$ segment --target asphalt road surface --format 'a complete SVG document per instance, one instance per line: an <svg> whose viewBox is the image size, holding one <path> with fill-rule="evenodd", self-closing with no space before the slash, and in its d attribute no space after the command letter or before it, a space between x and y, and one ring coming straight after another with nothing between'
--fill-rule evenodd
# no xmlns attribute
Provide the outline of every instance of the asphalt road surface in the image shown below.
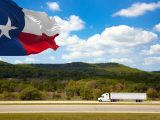
<svg viewBox="0 0 160 120"><path fill-rule="evenodd" d="M3 104L138 104L134 101L127 101L113 102L105 102L91 101L0 101L0 105ZM153 104L151 105L155 104L153 105L157 104L155 105L159 104L160 106L160 101L146 101L139 103L142 104Z"/></svg>
<svg viewBox="0 0 160 120"><path fill-rule="evenodd" d="M66 113L64 112L69 113L160 113L160 105L0 105L0 113Z"/></svg>

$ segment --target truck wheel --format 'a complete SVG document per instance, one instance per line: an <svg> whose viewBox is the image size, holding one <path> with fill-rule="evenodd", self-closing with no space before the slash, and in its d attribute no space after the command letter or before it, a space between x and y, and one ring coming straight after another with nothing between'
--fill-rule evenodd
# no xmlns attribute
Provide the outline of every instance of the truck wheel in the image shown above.
<svg viewBox="0 0 160 120"><path fill-rule="evenodd" d="M102 100L99 100L99 102L102 102Z"/></svg>
<svg viewBox="0 0 160 120"><path fill-rule="evenodd" d="M115 99L111 99L111 102L116 102L116 100Z"/></svg>
<svg viewBox="0 0 160 120"><path fill-rule="evenodd" d="M136 100L136 102L142 102L142 100Z"/></svg>

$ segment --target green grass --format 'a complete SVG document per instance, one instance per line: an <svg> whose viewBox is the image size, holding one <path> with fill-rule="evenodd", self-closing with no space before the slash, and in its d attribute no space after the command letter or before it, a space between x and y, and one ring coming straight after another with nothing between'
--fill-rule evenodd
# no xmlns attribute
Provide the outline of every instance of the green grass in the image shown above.
<svg viewBox="0 0 160 120"><path fill-rule="evenodd" d="M41 114L37 113L33 114L34 113L30 114L29 113L27 114L0 114L0 120L160 120L160 114L156 113L148 114L136 114L132 113L128 114L108 113L96 113L92 114L86 113L55 113Z"/></svg>

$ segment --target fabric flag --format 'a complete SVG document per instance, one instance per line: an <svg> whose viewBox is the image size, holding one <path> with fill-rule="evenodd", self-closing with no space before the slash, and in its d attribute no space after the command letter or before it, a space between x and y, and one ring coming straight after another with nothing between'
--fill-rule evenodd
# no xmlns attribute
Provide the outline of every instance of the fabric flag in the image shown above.
<svg viewBox="0 0 160 120"><path fill-rule="evenodd" d="M56 22L54 18L52 17L48 17L47 13L41 12L35 12L30 10L24 9L20 7L15 3L11 0L0 0L0 56L21 56L39 53L49 48L56 50L58 47L55 42L55 37L58 36L58 27Z"/></svg>

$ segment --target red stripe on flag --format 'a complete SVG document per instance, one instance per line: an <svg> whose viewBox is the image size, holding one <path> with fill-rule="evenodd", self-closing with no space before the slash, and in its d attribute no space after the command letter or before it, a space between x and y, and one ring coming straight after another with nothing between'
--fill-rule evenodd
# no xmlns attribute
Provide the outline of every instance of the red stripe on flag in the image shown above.
<svg viewBox="0 0 160 120"><path fill-rule="evenodd" d="M20 37L18 37L26 51L26 52L28 55L32 54L36 54L41 52L49 48L53 49L54 50L55 50L60 46L56 45L55 40L55 38L59 35L57 34L53 36L48 36L44 34L40 35L36 35L28 33L26 33L22 32L19 36Z"/></svg>

